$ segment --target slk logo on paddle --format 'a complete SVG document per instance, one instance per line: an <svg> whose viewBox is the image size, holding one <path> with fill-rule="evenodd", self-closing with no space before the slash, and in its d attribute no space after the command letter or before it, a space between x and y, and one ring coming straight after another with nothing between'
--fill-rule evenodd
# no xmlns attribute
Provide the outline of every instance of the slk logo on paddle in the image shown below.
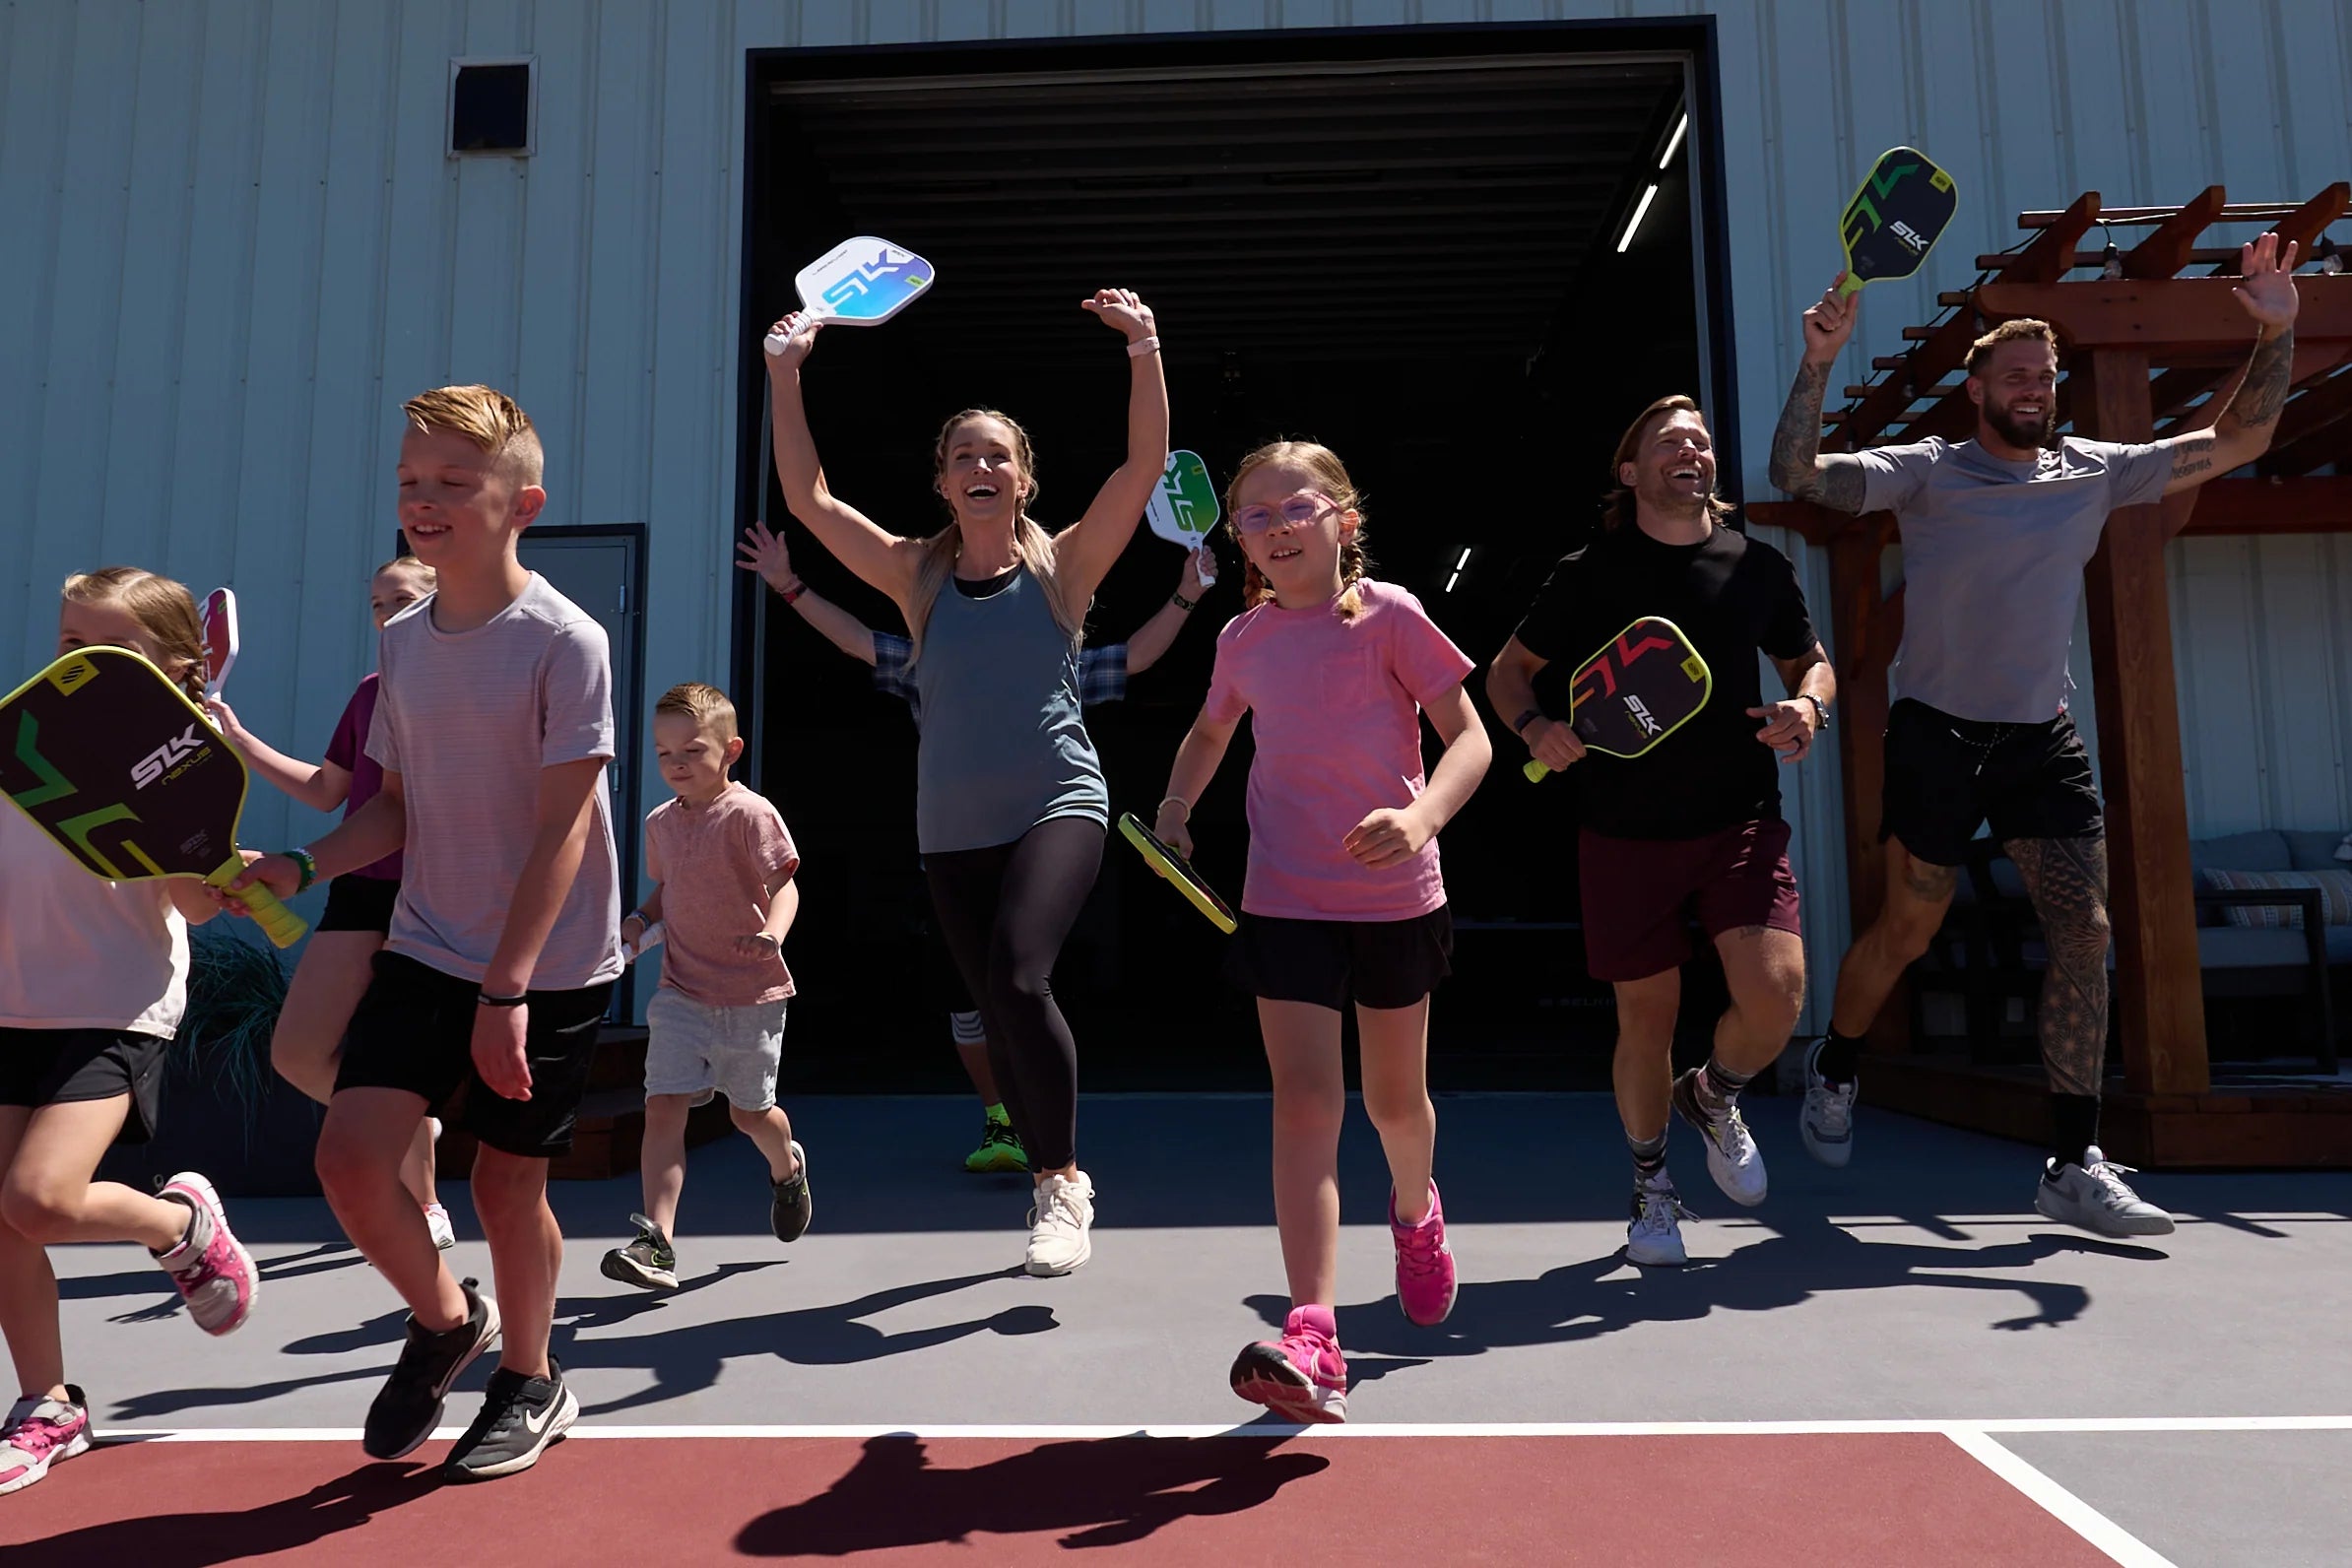
<svg viewBox="0 0 2352 1568"><path fill-rule="evenodd" d="M1171 453L1162 478L1147 503L1146 520L1153 534L1174 543L1193 543L1212 530L1220 519L1220 510L1213 483L1203 460L1193 452L1181 450Z"/></svg>
<svg viewBox="0 0 2352 1568"><path fill-rule="evenodd" d="M871 254L855 259L854 269L822 290L822 299L835 317L849 321L883 318L930 284L933 269L925 260L911 251L884 243ZM818 261L810 272L833 272L847 259L843 253L859 242L854 240Z"/></svg>
<svg viewBox="0 0 2352 1568"><path fill-rule="evenodd" d="M132 768L136 789L143 790L200 751L204 743L197 738L194 725L190 724L180 737L168 741L139 760Z"/></svg>

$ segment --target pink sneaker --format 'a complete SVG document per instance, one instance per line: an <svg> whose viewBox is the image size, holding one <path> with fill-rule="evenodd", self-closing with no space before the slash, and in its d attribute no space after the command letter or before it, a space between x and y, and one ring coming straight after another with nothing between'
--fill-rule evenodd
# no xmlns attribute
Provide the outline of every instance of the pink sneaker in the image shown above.
<svg viewBox="0 0 2352 1568"><path fill-rule="evenodd" d="M231 1233L216 1190L203 1175L182 1171L166 1183L159 1196L188 1204L194 1213L187 1234L176 1248L156 1257L159 1265L170 1274L197 1326L215 1337L229 1334L244 1324L258 1295L258 1276L250 1256Z"/></svg>
<svg viewBox="0 0 2352 1568"><path fill-rule="evenodd" d="M1456 1264L1446 1239L1442 1206L1434 1180L1429 1189L1430 1209L1420 1223L1408 1225L1398 1220L1394 1190L1389 1208L1389 1220L1396 1252L1396 1281L1400 1307L1411 1323L1428 1328L1442 1323L1450 1314L1457 1295Z"/></svg>
<svg viewBox="0 0 2352 1568"><path fill-rule="evenodd" d="M53 1463L85 1453L92 1444L86 1397L79 1387L68 1385L68 1402L27 1399L16 1402L0 1430L0 1494L14 1492L42 1479Z"/></svg>
<svg viewBox="0 0 2352 1568"><path fill-rule="evenodd" d="M1298 1423L1337 1423L1344 1421L1347 1378L1344 1361L1336 1338L1336 1323L1330 1306L1306 1306L1290 1311L1279 1340L1252 1343L1239 1354L1228 1377L1235 1394Z"/></svg>

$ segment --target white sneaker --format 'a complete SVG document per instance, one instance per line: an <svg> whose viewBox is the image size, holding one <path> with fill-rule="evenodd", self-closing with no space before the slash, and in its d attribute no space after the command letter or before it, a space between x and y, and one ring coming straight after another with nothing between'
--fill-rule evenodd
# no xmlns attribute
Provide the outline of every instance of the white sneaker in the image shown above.
<svg viewBox="0 0 2352 1568"><path fill-rule="evenodd" d="M1627 1261L1636 1265L1680 1267L1689 1261L1678 1223L1683 1218L1697 1218L1683 1207L1669 1177L1662 1170L1657 1176L1636 1183L1625 1254Z"/></svg>
<svg viewBox="0 0 2352 1568"><path fill-rule="evenodd" d="M1094 1215L1094 1192L1089 1179L1082 1170L1073 1177L1050 1174L1034 1188L1034 1204L1029 1215L1031 1230L1024 1267L1031 1275L1057 1275L1069 1274L1083 1265L1090 1257L1090 1228Z"/></svg>
<svg viewBox="0 0 2352 1568"><path fill-rule="evenodd" d="M2132 1168L2108 1162L2100 1147L2087 1147L2085 1164L2057 1166L2055 1160L2046 1159L2044 1177L2037 1184L2035 1207L2046 1217L2111 1237L2161 1235L2173 1233L2176 1223L2169 1213L2143 1200L2122 1179Z"/></svg>
<svg viewBox="0 0 2352 1568"><path fill-rule="evenodd" d="M431 1238L436 1249L446 1251L453 1248L456 1240L451 1219L444 1206L436 1203L424 1207L424 1212Z"/></svg>
<svg viewBox="0 0 2352 1568"><path fill-rule="evenodd" d="M1827 1043L1826 1038L1817 1041L1807 1050L1804 1065L1806 1088L1800 1124L1803 1144L1809 1155L1821 1164L1835 1168L1844 1168L1852 1158L1853 1113L1858 1091L1858 1078L1842 1084L1833 1083L1821 1075L1816 1064Z"/></svg>
<svg viewBox="0 0 2352 1568"><path fill-rule="evenodd" d="M1674 1082L1671 1097L1675 1110L1704 1137L1709 1172L1725 1195L1743 1207L1755 1207L1765 1200L1768 1185L1765 1164L1735 1102L1718 1111L1709 1109L1700 1091L1701 1068L1684 1072Z"/></svg>

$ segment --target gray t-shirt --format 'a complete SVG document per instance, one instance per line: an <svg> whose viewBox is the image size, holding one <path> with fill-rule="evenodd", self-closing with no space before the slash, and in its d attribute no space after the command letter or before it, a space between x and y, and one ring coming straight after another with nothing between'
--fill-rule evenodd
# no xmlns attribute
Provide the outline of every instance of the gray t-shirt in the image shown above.
<svg viewBox="0 0 2352 1568"><path fill-rule="evenodd" d="M1025 569L1017 568L982 598L951 578L940 587L915 671L921 720L917 763L918 850L927 855L988 847L1016 841L1040 821L1080 816L1108 828L1108 792L1098 755L1080 715L1078 649L1054 620L1042 586Z"/></svg>
<svg viewBox="0 0 2352 1568"><path fill-rule="evenodd" d="M480 982L495 950L536 831L540 773L547 766L615 754L608 638L598 623L534 573L520 597L482 626L453 634L433 625L431 595L395 618L380 634L379 696L367 744L368 754L401 777L406 806L405 875L385 947L457 978ZM619 935L620 894L608 777L600 776L593 798L595 817L580 866L530 980L532 990L571 990L614 979L624 969Z"/></svg>
<svg viewBox="0 0 2352 1568"><path fill-rule="evenodd" d="M1899 519L1905 575L1904 631L1894 676L1898 693L1963 719L2009 723L2047 723L2064 707L2068 685L2067 654L2086 566L2112 510L2157 500L2170 477L2172 454L2157 446L2068 438L2029 462L2006 462L1970 441L1955 444L1933 436L1919 443L1873 448L1855 454L1865 480L1864 511L1893 510Z"/></svg>

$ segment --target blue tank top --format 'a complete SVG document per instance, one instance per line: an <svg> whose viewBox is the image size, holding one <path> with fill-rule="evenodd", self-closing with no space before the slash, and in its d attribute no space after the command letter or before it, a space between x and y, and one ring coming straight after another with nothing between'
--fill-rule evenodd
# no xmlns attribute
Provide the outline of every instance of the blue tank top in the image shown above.
<svg viewBox="0 0 2352 1568"><path fill-rule="evenodd" d="M1077 692L1077 649L1055 621L1041 584L1018 568L1011 583L986 597L970 597L951 579L944 584L934 604L914 672L923 719L918 739L918 848L927 855L1013 843L1042 820L1078 816L1108 827L1108 792L1097 751L1083 724Z"/></svg>

